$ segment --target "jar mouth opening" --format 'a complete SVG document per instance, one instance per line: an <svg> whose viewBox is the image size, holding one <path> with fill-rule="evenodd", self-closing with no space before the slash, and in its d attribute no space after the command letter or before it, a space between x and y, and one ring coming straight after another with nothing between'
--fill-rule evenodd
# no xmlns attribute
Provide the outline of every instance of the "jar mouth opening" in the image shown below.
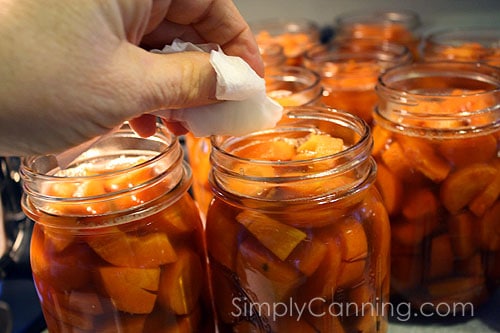
<svg viewBox="0 0 500 333"><path fill-rule="evenodd" d="M342 111L329 108L310 106L290 106L283 109L283 118L275 128L258 131L242 136L211 136L211 143L216 154L235 160L239 161L265 165L290 165L319 162L338 157L347 157L358 158L371 148L371 134L370 129L366 122L359 118L349 113ZM344 136L346 148L332 155L296 160L284 160L274 161L265 159L247 158L234 155L234 149L244 143L250 143L263 140L261 138L267 139L272 136L280 137L289 134L294 135L295 132L300 133L314 133L325 132L333 137L337 136ZM339 131L340 128L344 129L343 133Z"/></svg>
<svg viewBox="0 0 500 333"><path fill-rule="evenodd" d="M409 130L414 129L419 130L436 131L435 135L446 135L452 133L466 133L498 128L500 124L500 71L495 67L480 63L448 61L432 61L434 62L416 63L398 66L388 70L379 77L375 89L379 97L379 102L375 109L376 120L396 123L399 128Z"/></svg>
<svg viewBox="0 0 500 333"><path fill-rule="evenodd" d="M20 171L24 182L24 192L35 208L50 214L63 215L88 216L104 215L138 208L174 189L186 175L184 168L179 168L183 159L183 153L177 138L168 132L164 126L158 123L156 133L148 138L139 137L126 122L120 129L105 137L79 156L69 165L62 168L54 155L33 156L23 159ZM125 202L124 197L132 197L136 199ZM87 206L88 210L80 209Z"/></svg>
<svg viewBox="0 0 500 333"><path fill-rule="evenodd" d="M223 192L232 193L239 196L258 200L271 201L270 197L278 196L278 201L292 201L303 202L306 196L310 200L340 193L348 192L364 183L371 167L370 155L373 143L369 126L360 118L346 112L321 107L305 106L303 107L289 107L285 109L283 118L275 128L256 132L243 136L215 136L211 138L212 145L210 182ZM296 153L301 145L311 143L310 136L323 136L322 139L340 140L341 147L316 156L308 155L309 151L302 155ZM278 146L286 152L289 144L294 152L283 160L264 157L259 152L258 157L246 155L256 147L265 147L274 140L285 142L287 147Z"/></svg>

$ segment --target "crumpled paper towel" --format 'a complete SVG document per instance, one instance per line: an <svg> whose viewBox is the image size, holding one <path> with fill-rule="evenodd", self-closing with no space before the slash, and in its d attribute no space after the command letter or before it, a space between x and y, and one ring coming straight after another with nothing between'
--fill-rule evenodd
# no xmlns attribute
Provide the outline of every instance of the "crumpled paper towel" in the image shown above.
<svg viewBox="0 0 500 333"><path fill-rule="evenodd" d="M161 50L154 50L150 52L161 53L168 53L188 51L210 52L210 62L214 68L217 75L216 98L222 102L204 106L182 109L156 111L152 113L169 121L178 121L195 136L200 137L214 135L243 135L255 131L274 127L282 116L282 106L267 96L265 89L265 81L255 73L251 67L241 58L226 55L217 44L194 44L177 39L171 45L167 45ZM65 168L81 154L102 139L116 131L119 127L109 133L79 145L57 155L56 158L61 168Z"/></svg>
<svg viewBox="0 0 500 333"><path fill-rule="evenodd" d="M156 111L154 114L169 121L177 121L183 124L194 136L199 137L214 135L242 135L259 130L274 127L282 115L282 106L267 96L264 79L258 76L244 60L238 57L226 55L219 46L212 44L194 44L177 39L170 45L166 45L162 50L153 50L153 52L165 54L186 51L210 52L210 62L216 72L217 78L216 99L222 102L209 105L182 109Z"/></svg>

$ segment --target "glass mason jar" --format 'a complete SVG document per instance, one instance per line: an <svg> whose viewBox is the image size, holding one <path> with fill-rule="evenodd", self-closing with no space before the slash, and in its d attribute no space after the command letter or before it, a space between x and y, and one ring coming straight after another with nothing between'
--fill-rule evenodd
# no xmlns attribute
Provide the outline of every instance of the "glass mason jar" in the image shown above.
<svg viewBox="0 0 500 333"><path fill-rule="evenodd" d="M277 128L239 137L213 136L211 184L214 191L214 199L209 207L206 224L206 234L212 287L219 332L386 332L387 318L382 305L389 299L389 246L390 234L388 216L374 183L376 178L376 165L371 155L372 139L368 125L353 115L320 107L290 107Z"/></svg>
<svg viewBox="0 0 500 333"><path fill-rule="evenodd" d="M484 28L462 27L462 28L447 29L439 30L429 34L424 38L420 58L425 61L449 61L483 62L495 66L500 67L500 28L496 27L488 28Z"/></svg>
<svg viewBox="0 0 500 333"><path fill-rule="evenodd" d="M286 65L301 65L304 52L312 46L320 43L320 30L318 25L313 21L303 18L289 19L279 18L273 19L266 19L250 22L250 27L254 34L258 45L262 46L271 43L277 43L283 47L284 53L287 59Z"/></svg>
<svg viewBox="0 0 500 333"><path fill-rule="evenodd" d="M160 332L166 331L199 332L213 332L214 326L208 294L208 279L202 225L198 210L187 191L191 182L190 168L183 162L182 149L176 137L170 134L160 125L155 135L146 139L137 136L125 123L121 129L98 142L66 168L61 169L53 156L38 156L25 159L21 168L25 193L22 204L27 216L35 222L31 243L31 263L34 281L50 333L79 331L86 332Z"/></svg>
<svg viewBox="0 0 500 333"><path fill-rule="evenodd" d="M336 31L335 40L350 39L352 43L359 39L374 39L378 41L386 41L401 44L407 47L416 58L418 54L418 47L420 40L420 36L418 30L421 26L421 22L419 14L410 10L359 10L357 11L347 12L340 15L336 18Z"/></svg>
<svg viewBox="0 0 500 333"><path fill-rule="evenodd" d="M377 100L377 95L375 91L375 87L379 75L389 68L406 63L412 62L413 58L408 49L404 46L387 42L383 43L370 39L361 39L356 43L350 43L346 40L317 46L309 50L304 56L304 66L320 74L324 91L322 101L326 106L352 113L371 124L373 116L373 110Z"/></svg>
<svg viewBox="0 0 500 333"><path fill-rule="evenodd" d="M298 66L273 66L266 69L266 73L265 77L267 94L283 106L317 105L321 102L322 90L321 80L318 74L308 69ZM206 214L210 202L213 196L208 179L211 166L210 161L211 142L209 137L199 138L195 138L192 134L188 133L185 137L189 160L193 173L194 177L192 188L194 196L203 214Z"/></svg>
<svg viewBox="0 0 500 333"><path fill-rule="evenodd" d="M380 99L375 115L373 154L378 164L377 185L381 193L391 221L392 267L391 291L393 296L411 302L416 308L424 305L434 311L444 306L456 313L468 312L485 301L500 280L500 83L500 70L486 65L469 63L435 62L400 66L389 70L381 76L377 88Z"/></svg>

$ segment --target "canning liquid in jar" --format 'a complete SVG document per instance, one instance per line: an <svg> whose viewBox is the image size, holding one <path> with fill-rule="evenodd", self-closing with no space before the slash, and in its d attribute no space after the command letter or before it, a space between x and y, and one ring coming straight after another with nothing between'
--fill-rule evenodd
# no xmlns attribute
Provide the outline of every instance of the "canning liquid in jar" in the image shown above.
<svg viewBox="0 0 500 333"><path fill-rule="evenodd" d="M289 107L277 128L239 137L213 137L211 184L214 190L214 198L208 210L206 225L206 234L214 301L219 332L386 332L387 318L383 304L388 301L389 287L389 246L390 234L388 216L374 183L376 176L376 167L371 155L372 139L369 128L362 120L350 114L319 107Z"/></svg>
<svg viewBox="0 0 500 333"><path fill-rule="evenodd" d="M182 150L178 141L161 126L151 138L140 138L125 123L121 129L97 143L81 155L68 168L60 169L54 156L38 156L25 159L21 169L25 190L22 204L27 216L35 222L31 244L31 264L34 280L48 328L51 333L80 331L85 332L213 332L214 328L209 299L206 260L201 219L196 206L187 191L191 181L190 169L183 163Z"/></svg>
<svg viewBox="0 0 500 333"><path fill-rule="evenodd" d="M375 115L373 154L378 162L377 186L381 193L390 217L392 234L391 279L392 295L419 307L423 305L435 311L438 306L445 306L459 313L468 312L485 301L500 282L500 85L500 70L486 65L469 63L435 62L408 65L390 69L381 76L377 89L380 99Z"/></svg>

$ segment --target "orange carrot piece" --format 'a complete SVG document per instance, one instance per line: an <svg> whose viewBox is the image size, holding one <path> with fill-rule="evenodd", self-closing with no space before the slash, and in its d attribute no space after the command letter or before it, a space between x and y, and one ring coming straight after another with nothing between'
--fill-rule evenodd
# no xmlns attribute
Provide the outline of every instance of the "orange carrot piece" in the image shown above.
<svg viewBox="0 0 500 333"><path fill-rule="evenodd" d="M327 248L327 250L322 262L314 274L307 279L304 285L302 285L299 291L300 295L300 301L308 302L317 297L321 297L329 299L334 295L338 287L338 282L341 271L342 255L342 248L339 240L334 238L330 238L324 242Z"/></svg>
<svg viewBox="0 0 500 333"><path fill-rule="evenodd" d="M298 229L273 219L266 215L255 211L245 210L236 216L236 220L241 224L253 235L268 249L280 259L285 260L296 247L302 241L307 237L306 233Z"/></svg>
<svg viewBox="0 0 500 333"><path fill-rule="evenodd" d="M140 236L133 236L115 229L112 233L88 237L87 242L99 256L108 262L116 266L129 267L157 267L161 265L175 261L177 258L176 252L165 233L151 233Z"/></svg>
<svg viewBox="0 0 500 333"><path fill-rule="evenodd" d="M377 125L373 126L372 134L374 143L373 145L372 154L375 155L379 155L385 148L388 145L392 135L391 132Z"/></svg>
<svg viewBox="0 0 500 333"><path fill-rule="evenodd" d="M473 164L451 173L447 179L442 183L440 193L442 203L450 213L457 213L466 206L488 186L494 179L497 172L496 168L488 164Z"/></svg>
<svg viewBox="0 0 500 333"><path fill-rule="evenodd" d="M271 140L254 144L253 144L235 152L235 155L238 156L250 159L262 160L277 161L284 161L291 160L295 154L295 147L293 143L288 141L280 140Z"/></svg>
<svg viewBox="0 0 500 333"><path fill-rule="evenodd" d="M439 144L439 152L456 167L462 167L474 163L485 163L493 159L497 153L497 139L492 135L485 135L481 136L461 139L451 139L445 140Z"/></svg>
<svg viewBox="0 0 500 333"><path fill-rule="evenodd" d="M297 160L304 159L308 159L322 157L332 155L338 153L344 149L344 141L340 138L336 138L326 134L310 134L305 142L300 145L296 150L298 154L293 158Z"/></svg>
<svg viewBox="0 0 500 333"><path fill-rule="evenodd" d="M421 223L430 227L437 225L439 204L438 200L432 191L427 188L421 188L413 191L408 194L403 204L402 213L405 218L413 223Z"/></svg>
<svg viewBox="0 0 500 333"><path fill-rule="evenodd" d="M398 138L409 163L417 170L418 170L428 178L437 183L441 182L447 177L451 170L451 166L449 162L439 155L431 145L420 139L418 139L401 136Z"/></svg>
<svg viewBox="0 0 500 333"><path fill-rule="evenodd" d="M469 209L477 216L483 216L488 209L496 202L500 195L500 163L498 163L497 172L492 182L487 185L485 189L474 198L469 204Z"/></svg>
<svg viewBox="0 0 500 333"><path fill-rule="evenodd" d="M358 221L353 218L347 218L338 222L335 227L336 227L337 235L340 237L342 250L342 260L350 262L366 258L368 254L368 241L362 224Z"/></svg>
<svg viewBox="0 0 500 333"><path fill-rule="evenodd" d="M141 268L119 267L100 267L99 272L104 288L112 300L118 310L130 313L139 314L147 314L152 311L158 296L154 292L159 290L160 268Z"/></svg>
<svg viewBox="0 0 500 333"><path fill-rule="evenodd" d="M399 179L404 180L410 179L414 177L415 171L410 163L405 156L403 149L397 141L393 141L384 151L382 151L380 156L382 161L387 167L389 171L395 175Z"/></svg>
<svg viewBox="0 0 500 333"><path fill-rule="evenodd" d="M295 267L307 276L310 276L314 273L321 263L321 262L326 254L327 248L322 242L315 237L310 239L306 239L299 243L295 249L291 253L287 258L286 261Z"/></svg>
<svg viewBox="0 0 500 333"><path fill-rule="evenodd" d="M271 304L282 301L295 292L297 287L303 282L304 278L301 273L291 266L281 261L268 250L253 239L248 238L239 245L239 254L237 258L237 264L236 271L241 283L241 287L252 291L256 298L251 301Z"/></svg>
<svg viewBox="0 0 500 333"><path fill-rule="evenodd" d="M377 179L376 184L384 202L384 204L389 214L392 215L398 213L401 206L401 200L403 192L402 182L392 173L387 169L387 167L380 163L377 167Z"/></svg>
<svg viewBox="0 0 500 333"><path fill-rule="evenodd" d="M166 266L161 273L158 297L159 304L179 315L185 315L191 313L199 301L203 285L204 271L202 264L202 258L193 252L187 249L178 250L178 260Z"/></svg>

